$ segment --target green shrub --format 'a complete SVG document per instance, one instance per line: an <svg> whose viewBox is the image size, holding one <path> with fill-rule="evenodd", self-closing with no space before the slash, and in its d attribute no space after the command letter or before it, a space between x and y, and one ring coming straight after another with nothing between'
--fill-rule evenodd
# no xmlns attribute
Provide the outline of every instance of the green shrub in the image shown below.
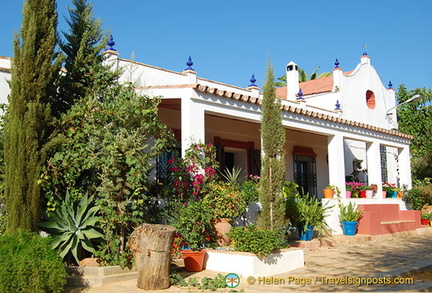
<svg viewBox="0 0 432 293"><path fill-rule="evenodd" d="M176 228L176 232L179 233L190 249L196 251L204 247L210 247L214 246L214 241L213 236L215 233L213 224L211 224L212 216L212 212L210 207L200 201L189 201L188 204L181 206L178 212L178 218L172 225Z"/></svg>
<svg viewBox="0 0 432 293"><path fill-rule="evenodd" d="M299 209L297 202L300 195L298 191L298 187L300 186L294 182L288 181L284 183L282 191L283 191L283 197L285 198L286 212L286 216L290 221L291 225L297 226L299 223L300 225L301 217Z"/></svg>
<svg viewBox="0 0 432 293"><path fill-rule="evenodd" d="M316 198L307 194L302 196L298 197L296 202L299 214L299 224L306 226L313 226L318 232L318 237L320 238L324 235L328 234L331 230L326 221L325 220L327 213L334 206L329 206L327 202L324 206L321 201Z"/></svg>
<svg viewBox="0 0 432 293"><path fill-rule="evenodd" d="M21 230L19 231L5 234L0 236L0 292L6 292L10 293L17 292L35 293L58 292L62 292L66 281L66 271L61 258L50 246L51 239L48 237L45 238L33 233Z"/></svg>
<svg viewBox="0 0 432 293"><path fill-rule="evenodd" d="M432 205L432 193L431 195L432 190L431 189L432 185L429 185L431 184L423 186L415 187L410 190L406 191L403 196L402 199L408 206L410 208L414 210L421 210L421 208L425 205Z"/></svg>
<svg viewBox="0 0 432 293"><path fill-rule="evenodd" d="M253 202L257 202L259 199L259 181L260 177L256 175L249 175L249 179L242 182L239 187L240 190L243 195L243 200L244 200L246 205L247 205Z"/></svg>
<svg viewBox="0 0 432 293"><path fill-rule="evenodd" d="M233 227L227 235L231 238L232 242L230 244L234 246L236 250L244 252L250 252L256 254L257 256L264 257L271 253L274 250L280 248L281 241L276 232L271 230L264 230L258 229L252 225L247 228L245 227Z"/></svg>
<svg viewBox="0 0 432 293"><path fill-rule="evenodd" d="M243 198L243 194L236 188L229 184L222 181L214 181L209 184L210 191L204 196L203 203L211 208L211 212L214 218L223 218L234 219L245 213L246 209L246 204Z"/></svg>

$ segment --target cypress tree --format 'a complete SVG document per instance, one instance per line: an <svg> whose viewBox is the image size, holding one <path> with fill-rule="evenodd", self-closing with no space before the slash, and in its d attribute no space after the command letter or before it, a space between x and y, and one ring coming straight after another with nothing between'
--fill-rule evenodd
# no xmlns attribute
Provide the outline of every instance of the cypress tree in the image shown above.
<svg viewBox="0 0 432 293"><path fill-rule="evenodd" d="M85 0L72 0L73 8L68 8L69 12L69 19L65 19L70 29L66 32L62 32L65 40L60 42L60 46L66 57L64 67L66 71L61 80L61 85L59 91L60 102L57 105L56 116L67 111L77 100L82 98L90 91L95 91L105 87L119 75L115 72L103 66L103 56L102 52L108 41L108 35L101 27L102 21L98 18L93 17L93 5Z"/></svg>
<svg viewBox="0 0 432 293"><path fill-rule="evenodd" d="M57 41L57 16L55 0L27 0L23 7L23 20L20 34L15 36L14 43L14 57L12 61L11 90L9 98L9 106L6 114L4 139L5 151L4 157L6 165L5 176L5 183L6 205L8 216L8 231L13 231L19 228L36 231L41 212L41 192L38 184L45 159L43 148L51 132L51 105L55 98L60 63L55 48Z"/></svg>
<svg viewBox="0 0 432 293"><path fill-rule="evenodd" d="M273 66L269 62L267 68L266 81L264 87L262 110L261 135L262 143L262 163L260 187L260 195L261 211L258 224L262 228L267 229L271 229L279 233L284 228L286 223L285 216L285 208L282 196L282 188L285 178L285 164L284 157L285 131L282 124L280 100L276 98Z"/></svg>

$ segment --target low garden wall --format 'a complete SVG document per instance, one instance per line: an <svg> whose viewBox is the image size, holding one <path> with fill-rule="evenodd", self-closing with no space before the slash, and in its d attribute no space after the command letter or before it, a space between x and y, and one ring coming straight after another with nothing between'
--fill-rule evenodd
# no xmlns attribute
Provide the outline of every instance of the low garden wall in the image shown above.
<svg viewBox="0 0 432 293"><path fill-rule="evenodd" d="M137 279L138 275L136 266L130 269L126 267L123 269L118 266L90 267L71 266L66 268L69 276L68 277L66 287L87 287L101 285L105 285L110 283L129 280L133 279Z"/></svg>
<svg viewBox="0 0 432 293"><path fill-rule="evenodd" d="M250 276L268 276L280 274L295 270L304 266L304 253L302 249L292 248L288 248L272 254L264 258L258 258L255 254L243 252L207 250L208 257L205 269L214 271L239 274L245 277Z"/></svg>

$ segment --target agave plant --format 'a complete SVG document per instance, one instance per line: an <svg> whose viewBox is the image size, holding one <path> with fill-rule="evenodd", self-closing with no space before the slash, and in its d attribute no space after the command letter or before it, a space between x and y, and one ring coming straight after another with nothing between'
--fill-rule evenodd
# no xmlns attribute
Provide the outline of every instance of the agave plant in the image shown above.
<svg viewBox="0 0 432 293"><path fill-rule="evenodd" d="M47 221L39 224L43 230L51 234L53 240L51 245L53 249L58 249L63 260L67 262L72 254L78 265L82 255L83 249L93 254L95 251L92 241L104 237L101 233L95 230L95 224L102 219L95 214L100 210L98 206L92 206L93 197L89 198L86 193L79 201L74 201L70 193L67 192L63 203Z"/></svg>
<svg viewBox="0 0 432 293"><path fill-rule="evenodd" d="M223 177L226 181L228 183L231 185L236 186L246 179L246 178L242 172L242 168L240 167L235 167L235 165L232 169L232 171L228 168L226 168L222 174Z"/></svg>

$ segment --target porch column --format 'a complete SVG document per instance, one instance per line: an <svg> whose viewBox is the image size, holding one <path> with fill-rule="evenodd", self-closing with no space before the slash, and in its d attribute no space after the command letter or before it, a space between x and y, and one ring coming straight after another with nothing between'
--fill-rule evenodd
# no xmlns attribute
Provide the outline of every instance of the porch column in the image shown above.
<svg viewBox="0 0 432 293"><path fill-rule="evenodd" d="M344 149L343 145L344 141L343 136L339 134L331 136L328 136L328 157L329 179L329 184L337 186L341 192L341 197L344 198L346 189L345 186L345 176Z"/></svg>
<svg viewBox="0 0 432 293"><path fill-rule="evenodd" d="M366 145L367 168L368 178L368 185L372 184L376 184L378 188L377 191L376 198L383 198L382 193L382 183L381 164L380 147L380 143L376 141L371 142L367 142Z"/></svg>
<svg viewBox="0 0 432 293"><path fill-rule="evenodd" d="M407 188L410 189L412 188L411 168L410 159L410 153L409 146L408 146L404 148L398 148L399 165L398 167L399 179L398 177L399 187L403 188L403 185L407 185Z"/></svg>
<svg viewBox="0 0 432 293"><path fill-rule="evenodd" d="M185 152L189 147L192 143L205 143L205 115L203 106L201 104L197 103L190 97L183 97L181 100L181 142L182 156L184 156Z"/></svg>

